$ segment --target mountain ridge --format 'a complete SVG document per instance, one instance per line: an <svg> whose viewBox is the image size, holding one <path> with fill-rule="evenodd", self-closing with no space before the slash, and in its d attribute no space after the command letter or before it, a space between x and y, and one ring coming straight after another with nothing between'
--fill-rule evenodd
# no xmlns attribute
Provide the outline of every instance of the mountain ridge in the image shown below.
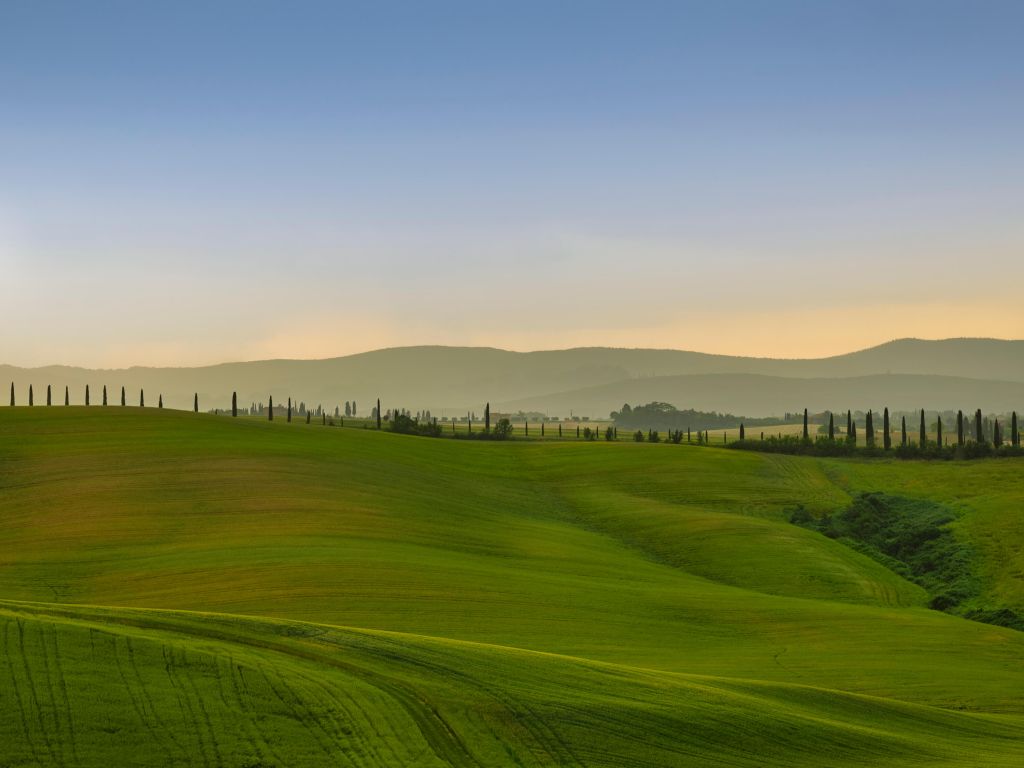
<svg viewBox="0 0 1024 768"><path fill-rule="evenodd" d="M1024 340L969 338L927 340L906 338L825 358L758 358L669 349L594 347L518 352L489 347L412 346L387 348L331 358L223 362L206 366L174 367L139 366L99 369L60 365L26 368L0 364L0 376L15 383L17 401L27 402L28 384L33 386L36 403L45 402L46 385L56 386L55 401L63 402L63 386L71 388L71 402L83 402L85 385L90 385L93 403L100 402L102 385L115 388L107 394L110 402L120 402L120 387L125 386L127 403L138 404L140 388L152 404L161 394L167 407L191 408L194 394L199 394L201 409L229 407L232 392L238 392L240 406L273 398L280 403L291 397L311 405L322 404L330 410L346 401L356 400L365 416L378 396L387 407L400 406L414 410L429 409L437 416L481 410L485 401L506 405L531 402L533 410L555 412L569 408L582 415L603 416L608 412L583 405L560 406L551 396L602 387L619 388L623 393L610 395L614 408L630 399L631 382L660 378L714 374L757 375L797 380L834 379L891 374L949 377L966 380L1024 383ZM751 416L786 411L797 405L790 399L769 401L753 392L733 402L738 411ZM681 407L698 407L683 390L671 402ZM928 383L921 381L920 407L928 407Z"/></svg>

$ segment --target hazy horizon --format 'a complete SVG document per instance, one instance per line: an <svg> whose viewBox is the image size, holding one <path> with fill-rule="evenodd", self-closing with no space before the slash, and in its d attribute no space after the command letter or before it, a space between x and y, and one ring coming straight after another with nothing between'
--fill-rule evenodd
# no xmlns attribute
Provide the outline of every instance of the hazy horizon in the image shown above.
<svg viewBox="0 0 1024 768"><path fill-rule="evenodd" d="M582 349L595 349L680 352L728 357L746 357L770 360L814 360L841 356L876 348L903 341L941 342L946 341L980 341L1013 342L1024 340L991 336L954 336L943 338L929 339L913 336L908 336L895 339L887 339L877 344L841 350L822 355L790 356L779 356L763 354L735 354L705 349L685 349L678 347L652 347L599 344L588 344L540 349L514 349L488 344L398 344L370 349L360 349L350 352L311 357L254 357L250 358L230 357L191 364L180 362L170 365L148 365L137 362L123 366L82 365L59 361L44 362L37 366L25 366L0 358L0 366L8 366L12 368L33 369L58 367L79 368L89 370L113 370L135 368L202 368L221 365L244 364L248 362L269 362L277 360L300 362L312 362L401 349L420 349L434 347L441 349L492 349L505 352L523 353L568 351Z"/></svg>
<svg viewBox="0 0 1024 768"><path fill-rule="evenodd" d="M15 365L200 365L232 360L329 357L385 347L424 344L488 346L517 350L596 346L684 349L766 357L823 357L906 337L1023 337L1024 75L1024 4L1008 2L878 3L527 3L505 8L475 4L234 3L166 5L101 2L4 4L0 18L0 360Z"/></svg>

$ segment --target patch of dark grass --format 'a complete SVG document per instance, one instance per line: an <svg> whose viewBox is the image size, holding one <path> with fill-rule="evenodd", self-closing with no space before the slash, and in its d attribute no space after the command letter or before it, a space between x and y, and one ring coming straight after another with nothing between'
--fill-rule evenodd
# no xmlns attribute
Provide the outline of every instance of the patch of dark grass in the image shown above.
<svg viewBox="0 0 1024 768"><path fill-rule="evenodd" d="M816 517L800 506L789 515L792 523L818 531L872 558L901 576L923 587L930 596L929 607L979 621L1024 630L1024 617L1009 608L982 609L965 607L968 603L981 595L982 590L974 570L975 554L969 546L958 540L949 525L957 518L952 511L938 503L879 493L862 493L855 498L850 506L836 514Z"/></svg>

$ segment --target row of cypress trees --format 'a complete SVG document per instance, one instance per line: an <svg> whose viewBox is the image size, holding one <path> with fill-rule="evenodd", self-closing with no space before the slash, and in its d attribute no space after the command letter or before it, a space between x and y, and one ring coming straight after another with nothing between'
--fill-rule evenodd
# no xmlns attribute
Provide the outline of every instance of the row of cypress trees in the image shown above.
<svg viewBox="0 0 1024 768"><path fill-rule="evenodd" d="M966 445L969 427L962 410L957 412L956 421L956 446ZM865 416L865 443L868 448L876 448L876 436L873 411L869 410ZM974 416L974 442L981 444L988 444L984 428L984 421L981 409L976 409ZM892 446L892 433L889 410L886 406L883 413L882 437L884 450L890 450ZM1013 410L1009 430L1010 444L1017 448L1022 444L1017 412ZM852 411L847 410L846 441L854 445L857 443L856 423L852 416ZM921 408L918 435L918 444L922 446L929 444L925 410ZM992 439L993 446L997 448L1003 445L1005 438L998 419L994 419ZM902 448L909 445L906 416L902 416L900 432ZM944 443L942 418L940 413L937 418L936 444L941 447ZM836 441L834 414L829 412L827 440ZM803 441L810 442L808 409L803 410ZM740 428L740 439L744 440L745 432L742 422Z"/></svg>
<svg viewBox="0 0 1024 768"><path fill-rule="evenodd" d="M865 417L865 443L868 448L876 448L876 435L873 411L869 410ZM892 432L888 407L883 410L882 438L884 451L892 449ZM956 418L956 445L963 446L967 441L968 425L962 411L958 411ZM983 425L982 409L976 409L974 416L974 442L981 444L987 443ZM1012 411L1008 437L1012 446L1020 447L1021 439L1017 411ZM846 442L856 445L857 439L856 423L852 416L852 410L847 410ZM928 442L925 410L920 409L918 444L924 447ZM995 418L992 429L992 444L997 448L1002 446L1005 438L999 421ZM809 411L805 408L803 412L803 440L810 443L809 422ZM900 433L902 447L909 445L906 417L902 415ZM827 440L836 441L834 414L829 412ZM936 444L943 446L943 425L940 414L937 421ZM489 433L491 426L489 401L484 407L484 430ZM376 425L379 430L382 426L381 402L378 397L375 411ZM237 392L233 392L231 410L233 418L238 416ZM292 399L288 397L286 415L287 421L291 423L293 410ZM10 406L16 406L16 389L13 381L10 388ZM90 386L85 385L84 402L87 407L91 404ZM274 420L273 395L269 399L268 420ZM28 390L28 406L34 406L34 392L31 383ZM52 387L47 385L46 406L52 406ZM102 405L108 405L108 392L105 384L102 389ZM120 406L126 406L126 390L122 385L120 395ZM145 407L144 389L139 390L139 407ZM194 393L193 410L198 413L199 409L198 393ZM741 423L739 429L739 440L745 440L745 425ZM70 392L66 385L64 401L65 406L70 405ZM162 393L158 397L158 408L163 408ZM306 422L310 424L310 412L306 411ZM322 416L326 423L326 411ZM558 431L561 436L561 424Z"/></svg>
<svg viewBox="0 0 1024 768"><path fill-rule="evenodd" d="M53 406L52 385L47 385L46 396L46 406ZM91 406L91 397L90 386L86 384L84 394L84 405ZM16 403L16 394L14 381L10 388L10 406L14 407ZM30 383L28 390L28 406L35 406L33 387ZM108 391L105 384L102 388L102 406L108 406ZM120 401L121 406L127 406L126 392L125 388L121 386ZM69 387L65 386L64 401L64 406L70 406L70 394ZM139 407L145 407L144 389L140 389L139 402ZM194 401L194 409L198 412L198 394L196 393ZM158 397L158 408L163 408L162 393Z"/></svg>

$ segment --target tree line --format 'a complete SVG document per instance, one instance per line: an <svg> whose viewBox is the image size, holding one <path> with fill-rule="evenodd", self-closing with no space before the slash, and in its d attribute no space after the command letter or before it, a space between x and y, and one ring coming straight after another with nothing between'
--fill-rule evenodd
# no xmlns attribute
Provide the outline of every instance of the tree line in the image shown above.
<svg viewBox="0 0 1024 768"><path fill-rule="evenodd" d="M654 402L634 407L627 405L610 415L615 423L603 429L575 424L577 439L617 441L619 425L634 428L640 423L648 428L631 431L633 441L659 443L664 428L667 443L713 444L710 429L739 425L739 439L730 442L723 431L722 443L734 448L773 452L836 455L893 451L897 456L966 457L1021 452L1021 431L1016 410L1001 422L998 416L984 416L980 408L966 417L962 411L935 413L935 420L929 422L924 408L914 414L919 423L908 430L907 414L899 414L898 430L888 408L882 409L880 428L872 409L863 414L864 446L858 441L858 414L847 409L844 428L836 423L835 414L830 411L817 415L828 419L812 437L810 430L811 416L807 408L802 413L802 435L768 435L762 429L759 439L748 439L746 427L779 425L778 418L745 419L727 414L678 409L667 403ZM414 412L404 408L390 408L385 412L378 397L369 419L379 431L386 424L392 432L438 437L445 431L428 409ZM329 413L322 405L312 406L288 397L286 404L275 407L272 395L266 405L254 401L247 409L238 407L237 391L232 393L231 416L258 415L273 421L276 413L291 423L294 414L311 424L314 416L327 426ZM485 404L482 430L473 431L476 414L471 411L466 414L467 431L457 434L455 418L451 419L452 436L469 438L503 440L512 436L515 427L505 415L492 426L490 403ZM357 412L355 401L345 401L343 412L340 405L334 408L334 418L353 417ZM34 386L29 384L26 405L35 406ZM52 385L46 385L46 406L54 405ZM84 405L92 405L91 386L84 386ZM15 382L10 383L10 406L17 406ZM101 405L109 405L107 385L101 387ZM120 387L120 406L127 406L127 391ZM64 406L70 405L70 389L64 386ZM145 392L139 389L138 407L145 407ZM199 392L193 396L193 411L199 413ZM540 421L539 436L545 436L545 421ZM557 424L557 437L564 437L562 423ZM157 408L163 409L163 396L158 393ZM524 434L529 437L529 421L523 423Z"/></svg>
<svg viewBox="0 0 1024 768"><path fill-rule="evenodd" d="M627 402L620 410L611 412L610 417L617 427L633 430L655 430L664 431L717 429L737 426L742 423L751 426L762 426L775 425L789 422L775 417L751 418L724 413L700 411L692 409L679 409L668 403L655 401L642 405L630 406Z"/></svg>
<svg viewBox="0 0 1024 768"><path fill-rule="evenodd" d="M845 430L837 428L834 412L827 412L828 421L813 439L810 433L808 410L804 410L802 436L781 435L765 437L763 431L759 440L745 439L742 423L740 440L730 443L730 447L773 452L827 455L892 453L900 457L966 458L1022 452L1020 426L1017 412L1013 411L1002 423L997 416L986 417L979 408L972 415L957 411L949 423L944 423L941 412L930 425L924 408L911 415L912 421L908 428L907 414L900 414L898 428L887 407L881 412L881 427L877 425L875 411L867 410L863 420L863 446L859 445L857 421L852 411L847 410Z"/></svg>

